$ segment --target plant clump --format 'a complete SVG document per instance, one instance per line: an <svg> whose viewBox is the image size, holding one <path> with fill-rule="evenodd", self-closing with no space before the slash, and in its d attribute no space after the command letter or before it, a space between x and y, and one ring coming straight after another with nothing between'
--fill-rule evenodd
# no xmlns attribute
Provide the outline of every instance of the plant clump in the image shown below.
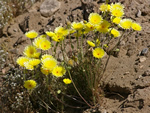
<svg viewBox="0 0 150 113"><path fill-rule="evenodd" d="M89 107L94 107L98 103L99 103L101 92L99 92L100 86L101 81L105 68L105 62L103 62L103 57L113 55L113 52L119 52L120 43L126 36L123 34L129 32L129 34L136 31L141 31L142 27L139 24L132 20L124 17L124 7L121 3L107 4L108 3L100 5L100 13L91 13L88 18L88 21L83 20L79 22L73 22L66 25L68 26L60 26L56 27L54 31L46 31L44 35L38 35L37 31L31 30L25 34L28 39L29 37L32 43L24 48L23 56L20 56L16 61L22 71L22 86L24 86L23 90L27 90L32 103L32 107L46 112L55 111L59 111L64 112L66 107L82 109ZM69 52L66 48L66 39L69 43L68 44L70 48ZM76 38L76 43L72 43L72 37ZM60 50L62 54L58 54L58 50ZM111 45L113 41L115 44Z"/></svg>

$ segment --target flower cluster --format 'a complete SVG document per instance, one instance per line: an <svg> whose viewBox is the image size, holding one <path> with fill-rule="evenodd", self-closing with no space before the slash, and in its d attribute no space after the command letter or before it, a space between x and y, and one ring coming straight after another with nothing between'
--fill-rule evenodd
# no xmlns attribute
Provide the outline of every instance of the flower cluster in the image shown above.
<svg viewBox="0 0 150 113"><path fill-rule="evenodd" d="M32 43L31 45L26 46L23 52L24 56L19 57L16 62L22 67L28 70L35 70L40 67L41 72L45 75L47 75L51 74L57 77L62 77L66 72L65 68L63 66L59 65L58 61L51 55L49 54L43 54L37 51L40 51L38 50L46 51L50 49L51 47L51 43L46 37L46 35L42 35L38 36L38 33L33 30L31 31L30 31L25 34L26 36L27 37L31 39ZM31 89L35 88L37 83L33 80L28 80L24 82L24 87L30 90ZM67 30L65 33L63 27L60 27L55 29L55 35L65 36L67 33L68 35ZM62 33L64 34L61 34Z"/></svg>
<svg viewBox="0 0 150 113"><path fill-rule="evenodd" d="M86 94L94 94L93 89L97 88L96 84L100 84L95 82L99 82L101 77L100 73L104 71L99 69L103 69L103 63L101 59L106 55L111 55L117 50L121 40L124 38L123 32L129 31L133 32L142 30L142 28L139 24L128 18L124 18L124 6L120 3L114 3L110 4L102 4L100 7L101 15L98 13L90 13L87 21L84 20L79 22L71 22L73 23L68 22L67 26L59 26L54 29L54 31L46 31L45 34L39 36L37 32L32 30L24 34L31 39L31 45L26 46L23 52L24 56L22 56L17 59L17 63L26 70L30 70L33 75L26 79L24 76L24 87L30 90L41 85L45 85L48 90L53 90L52 93L56 91L58 95L65 90L71 85L67 85L72 83L76 90L79 95L81 95L76 87L76 84L80 84L79 87L83 85L86 91L82 94L88 93ZM116 40L117 41L113 46L109 47L111 43L109 42ZM74 44L72 41L72 36L75 40L76 39ZM66 49L69 44L70 49L69 51ZM123 29L120 33L119 29ZM57 50L57 49L59 48L59 54ZM59 55L63 58L60 59ZM60 81L61 79L61 83L57 83ZM80 91L84 90L82 88ZM80 97L84 100L82 96ZM91 91L90 93L87 91Z"/></svg>

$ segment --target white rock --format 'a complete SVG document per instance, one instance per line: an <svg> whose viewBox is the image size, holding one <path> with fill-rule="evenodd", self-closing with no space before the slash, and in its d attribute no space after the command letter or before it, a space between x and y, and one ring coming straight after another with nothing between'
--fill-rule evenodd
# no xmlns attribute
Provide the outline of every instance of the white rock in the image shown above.
<svg viewBox="0 0 150 113"><path fill-rule="evenodd" d="M141 57L139 60L141 63L145 61L146 59L146 57Z"/></svg>
<svg viewBox="0 0 150 113"><path fill-rule="evenodd" d="M40 11L41 15L45 17L49 17L50 16L54 13L60 8L61 4L61 3L56 0L45 0L40 7Z"/></svg>

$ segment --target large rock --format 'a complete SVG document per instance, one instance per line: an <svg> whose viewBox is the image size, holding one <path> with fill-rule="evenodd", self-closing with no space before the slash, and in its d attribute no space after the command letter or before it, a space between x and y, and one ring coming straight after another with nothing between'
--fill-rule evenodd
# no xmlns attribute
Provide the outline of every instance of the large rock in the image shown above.
<svg viewBox="0 0 150 113"><path fill-rule="evenodd" d="M40 9L41 15L45 17L49 17L50 16L60 8L61 3L56 0L45 0L40 7Z"/></svg>

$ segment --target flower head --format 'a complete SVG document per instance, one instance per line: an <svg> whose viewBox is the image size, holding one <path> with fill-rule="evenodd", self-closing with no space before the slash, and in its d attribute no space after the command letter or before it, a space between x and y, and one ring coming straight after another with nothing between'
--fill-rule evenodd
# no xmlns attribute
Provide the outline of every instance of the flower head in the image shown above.
<svg viewBox="0 0 150 113"><path fill-rule="evenodd" d="M87 32L94 30L95 28L95 26L89 22L85 24L85 31L89 31Z"/></svg>
<svg viewBox="0 0 150 113"><path fill-rule="evenodd" d="M84 26L83 22L74 22L71 24L72 28L73 29L77 30L81 30L85 27Z"/></svg>
<svg viewBox="0 0 150 113"><path fill-rule="evenodd" d="M38 36L38 33L33 30L31 31L30 31L24 34L27 36L25 37L32 38L30 39L35 38Z"/></svg>
<svg viewBox="0 0 150 113"><path fill-rule="evenodd" d="M96 39L96 45L99 46L100 42L100 40L98 39Z"/></svg>
<svg viewBox="0 0 150 113"><path fill-rule="evenodd" d="M124 15L124 11L123 10L119 8L116 8L111 10L111 15L117 17L122 17Z"/></svg>
<svg viewBox="0 0 150 113"><path fill-rule="evenodd" d="M28 80L24 82L24 87L28 89L29 90L35 88L37 84L36 81L32 80Z"/></svg>
<svg viewBox="0 0 150 113"><path fill-rule="evenodd" d="M92 13L90 14L88 19L91 24L95 25L99 25L102 21L103 20L101 16L97 13Z"/></svg>
<svg viewBox="0 0 150 113"><path fill-rule="evenodd" d="M24 63L24 67L29 70L34 70L34 66L29 63L29 61Z"/></svg>
<svg viewBox="0 0 150 113"><path fill-rule="evenodd" d="M61 66L57 66L52 70L52 74L57 77L62 77L66 72L65 68Z"/></svg>
<svg viewBox="0 0 150 113"><path fill-rule="evenodd" d="M132 28L133 29L137 31L141 31L142 30L142 26L141 28L140 24L134 22L134 24L133 22L131 26Z"/></svg>
<svg viewBox="0 0 150 113"><path fill-rule="evenodd" d="M47 74L51 73L51 70L46 69L42 67L41 68L41 72L45 75L49 75Z"/></svg>
<svg viewBox="0 0 150 113"><path fill-rule="evenodd" d="M64 35L62 36L67 36L69 34L69 30L66 29L61 26L57 27L56 27L54 32L57 34Z"/></svg>
<svg viewBox="0 0 150 113"><path fill-rule="evenodd" d="M120 26L124 29L130 29L132 24L132 20L130 19L124 19L120 21Z"/></svg>
<svg viewBox="0 0 150 113"><path fill-rule="evenodd" d="M50 32L46 31L46 34L50 37L52 37L56 34L54 32Z"/></svg>
<svg viewBox="0 0 150 113"><path fill-rule="evenodd" d="M37 58L39 58L41 53L40 52L36 52L33 54L33 58L39 59Z"/></svg>
<svg viewBox="0 0 150 113"><path fill-rule="evenodd" d="M120 4L122 3L117 3L113 4L113 2L110 7L111 12L113 9L120 8L122 11L124 9L124 5Z"/></svg>
<svg viewBox="0 0 150 113"><path fill-rule="evenodd" d="M16 64L18 64L23 67L24 67L24 63L29 61L29 58L25 57L19 57L16 62L18 63Z"/></svg>
<svg viewBox="0 0 150 113"><path fill-rule="evenodd" d="M53 58L53 56L52 55L45 54L43 55L42 55L41 59L42 63L46 58Z"/></svg>
<svg viewBox="0 0 150 113"><path fill-rule="evenodd" d="M72 66L74 65L74 60L73 59L69 59L68 62L69 65Z"/></svg>
<svg viewBox="0 0 150 113"><path fill-rule="evenodd" d="M108 28L110 25L110 23L108 21L104 20L103 21L100 25L96 27L98 31L104 33L108 32Z"/></svg>
<svg viewBox="0 0 150 113"><path fill-rule="evenodd" d="M30 59L29 62L30 65L35 66L39 64L40 64L41 61L38 59Z"/></svg>
<svg viewBox="0 0 150 113"><path fill-rule="evenodd" d="M47 39L44 37L39 37L35 39L34 38L33 44L35 47L39 49L40 47L40 43L45 40Z"/></svg>
<svg viewBox="0 0 150 113"><path fill-rule="evenodd" d="M105 12L109 11L109 7L108 4L104 4L104 2L100 7L99 9L103 12Z"/></svg>
<svg viewBox="0 0 150 113"><path fill-rule="evenodd" d="M92 47L95 47L95 44L91 41L87 40L88 45Z"/></svg>
<svg viewBox="0 0 150 113"><path fill-rule="evenodd" d="M43 50L47 50L51 48L51 42L49 40L45 39L46 40L42 40L40 43L39 48Z"/></svg>
<svg viewBox="0 0 150 113"><path fill-rule="evenodd" d="M95 48L93 51L93 56L96 58L101 58L105 55L105 51L103 49L99 48Z"/></svg>
<svg viewBox="0 0 150 113"><path fill-rule="evenodd" d="M35 56L34 55L37 51L35 47L36 46L30 45L28 46L26 46L23 53L24 53L24 55L31 58Z"/></svg>
<svg viewBox="0 0 150 113"><path fill-rule="evenodd" d="M54 41L59 42L63 40L64 40L64 36L61 34L55 34L52 38Z"/></svg>
<svg viewBox="0 0 150 113"><path fill-rule="evenodd" d="M119 37L120 36L120 32L114 28L112 29L110 30L112 31L110 31L113 36L115 37Z"/></svg>
<svg viewBox="0 0 150 113"><path fill-rule="evenodd" d="M115 17L112 21L113 23L118 24L120 23L121 19L120 17Z"/></svg>
<svg viewBox="0 0 150 113"><path fill-rule="evenodd" d="M72 81L68 78L64 78L66 79L63 79L63 82L66 84L71 84Z"/></svg>
<svg viewBox="0 0 150 113"><path fill-rule="evenodd" d="M43 68L50 70L51 70L55 67L57 66L57 60L53 58L47 58L43 60L42 63Z"/></svg>

